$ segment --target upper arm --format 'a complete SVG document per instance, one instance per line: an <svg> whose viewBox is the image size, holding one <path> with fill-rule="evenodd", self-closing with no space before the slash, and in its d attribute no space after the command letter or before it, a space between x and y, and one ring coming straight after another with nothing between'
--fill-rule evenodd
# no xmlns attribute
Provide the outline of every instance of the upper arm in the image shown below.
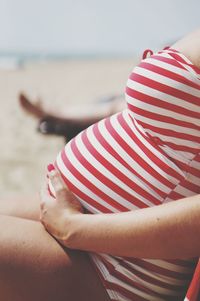
<svg viewBox="0 0 200 301"><path fill-rule="evenodd" d="M176 43L171 46L171 48L173 48L179 51L185 55L193 64L200 68L200 29L197 29L176 42Z"/></svg>

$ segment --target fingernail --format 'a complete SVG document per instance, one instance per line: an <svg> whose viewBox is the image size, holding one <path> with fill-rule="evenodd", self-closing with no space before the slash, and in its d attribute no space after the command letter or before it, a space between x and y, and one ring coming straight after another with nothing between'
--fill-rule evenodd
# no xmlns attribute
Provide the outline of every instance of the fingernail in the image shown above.
<svg viewBox="0 0 200 301"><path fill-rule="evenodd" d="M48 171L50 172L54 170L55 170L55 168L53 164L49 164L47 167Z"/></svg>

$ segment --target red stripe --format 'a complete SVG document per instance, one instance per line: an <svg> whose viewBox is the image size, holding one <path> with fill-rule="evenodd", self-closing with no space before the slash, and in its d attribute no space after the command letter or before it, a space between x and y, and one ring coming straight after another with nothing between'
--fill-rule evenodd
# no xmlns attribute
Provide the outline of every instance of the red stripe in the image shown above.
<svg viewBox="0 0 200 301"><path fill-rule="evenodd" d="M106 288L107 288L120 293L122 295L127 298L130 298L130 301L145 301L149 300L145 298L145 299L132 292L121 286L112 282L105 281ZM177 301L177 296L175 297L169 296L165 296L165 299L162 300L169 301Z"/></svg>
<svg viewBox="0 0 200 301"><path fill-rule="evenodd" d="M167 297L168 299L169 297L169 296L166 292L166 294L163 294L156 292L153 290L149 288L148 288L144 285L138 281L139 282L134 281L125 275L119 272L119 271L115 269L111 272L111 276L112 275L122 282L127 284L141 292L148 294L149 296L156 297L164 298L165 301ZM179 296L172 296L170 295L170 300L174 300L177 301L177 297ZM179 298L182 294L183 296L186 292L186 289L183 293L183 290L179 290L181 291L176 290L180 293Z"/></svg>
<svg viewBox="0 0 200 301"><path fill-rule="evenodd" d="M138 289L138 290L152 296L162 297L167 295L160 294L153 291L149 288L145 287L145 285L141 284L139 281L137 282L123 274L117 270L116 269L111 263L104 258L101 258L101 260L106 268L109 270L110 275L114 276L114 277L132 287Z"/></svg>
<svg viewBox="0 0 200 301"><path fill-rule="evenodd" d="M159 286L159 287L171 290L177 291L181 291L183 288L183 286L182 285L170 284L154 278L150 276L143 273L144 272L139 271L133 267L129 265L125 261L121 260L120 262L120 266L121 265L129 270L132 274L137 276L143 280L146 281L151 284ZM157 276L159 276L158 274Z"/></svg>
<svg viewBox="0 0 200 301"><path fill-rule="evenodd" d="M119 285L114 283L113 281L112 283L110 282L105 280L105 284L106 288L117 292L121 294L123 296L127 298L130 298L130 301L147 301L147 300L131 292Z"/></svg>
<svg viewBox="0 0 200 301"><path fill-rule="evenodd" d="M140 208L144 208L148 205L142 202L144 201L138 199L134 196L123 189L109 179L100 172L93 166L83 157L73 142L71 145L74 154L82 165L94 175L98 179L108 187L122 197L132 204ZM82 137L83 142L87 148L95 158L99 160L102 165L107 167L109 171L124 183L128 186L134 191L138 193L148 200L156 203L161 204L154 197L145 191L133 181L125 175L118 169L108 161L100 155L98 151L93 147L88 138L85 132L83 132ZM107 195L102 192L102 190L98 190L100 191L100 197L104 199L107 202L108 199L110 199L110 203L117 203L117 209L118 207L118 203ZM124 211L128 211L127 207L121 206L123 210ZM90 184L89 188L93 191L93 188ZM95 193L99 195L97 190Z"/></svg>
<svg viewBox="0 0 200 301"><path fill-rule="evenodd" d="M122 212L127 211L127 207L123 206L110 197L109 195L105 193L100 189L96 186L79 172L74 166L73 168L73 172L74 176L90 190L95 194L98 196L107 203L111 205L112 207L116 208L120 211ZM71 147L74 154L79 162L82 163L81 160L83 157L81 159L81 155L77 148L75 148L75 145L71 143ZM64 152L62 157L64 164L65 162L66 154ZM86 169L91 170L87 167L91 168L91 164L90 166L86 167ZM93 169L92 171L94 171ZM73 141L74 143L74 140Z"/></svg>
<svg viewBox="0 0 200 301"><path fill-rule="evenodd" d="M108 143L99 130L97 125L94 125L93 130L96 137L98 137L98 140L100 143L104 148L106 150L110 153L126 168L132 173L142 180L145 183L159 195L163 198L166 194L157 187L156 187L149 181L142 176L125 161L121 155L117 153L111 145L111 144ZM142 159L132 148L132 153L129 153L129 156L132 157L135 162L137 162L137 164L141 165L141 161ZM112 126L107 124L107 127ZM105 125L107 122L107 120L105 120ZM145 164L145 162L142 163ZM148 170L146 169L145 169L146 171Z"/></svg>
<svg viewBox="0 0 200 301"><path fill-rule="evenodd" d="M200 90L200 85L194 82L180 74L178 74L172 71L170 71L162 67L155 65L153 65L153 60L152 60L149 62L142 61L138 66L148 70L152 71L156 73L164 76L171 79L188 86L196 89Z"/></svg>
<svg viewBox="0 0 200 301"><path fill-rule="evenodd" d="M138 131L143 137L145 139L149 138L148 142L155 148L156 147L163 156L166 157L171 160L171 157L165 153L162 149L162 148L159 147L158 142L159 141L160 143L161 141L157 136L156 139L157 141L155 141L155 137L153 138L154 137L147 132L149 131L145 131L145 129L143 133L137 125ZM190 148L188 149L183 149L185 148L178 145L172 143L168 141L167 143L169 147L169 145L171 145L173 150L180 150L186 152L191 152L195 154L196 156L196 151L195 149L195 153L194 150ZM129 115L135 125L139 124L139 123L131 114ZM166 145L166 140L165 143Z"/></svg>
<svg viewBox="0 0 200 301"><path fill-rule="evenodd" d="M141 167L154 177L156 179L163 184L169 188L173 189L174 185L173 183L172 183L153 168L135 152L133 150L120 135L116 132L114 134L117 138L118 143L122 146L125 152L126 152L137 161L137 163L141 165ZM156 165L159 164L160 168L165 166L165 164L145 147L144 148L144 144L137 142L140 140L135 136L137 135L133 135L131 131L124 124L124 128L127 134L132 134L132 135L131 139L132 138L137 145L141 150L141 151L147 155L147 157L151 159ZM110 133L112 136L114 130L111 124L109 119L107 119L105 123L107 129ZM121 121L121 116L119 116L118 120L121 126L123 122L123 118ZM165 168L168 168L167 164ZM158 160L157 161L157 162L154 161ZM148 154L150 153L151 155Z"/></svg>
<svg viewBox="0 0 200 301"><path fill-rule="evenodd" d="M200 153L198 153L194 160L193 160L195 164L195 160L197 162L200 162Z"/></svg>
<svg viewBox="0 0 200 301"><path fill-rule="evenodd" d="M179 53L179 51L175 49L170 47L171 46L168 46L166 47L161 51L159 51L164 53L167 51L163 51L163 50L167 50L171 52Z"/></svg>
<svg viewBox="0 0 200 301"><path fill-rule="evenodd" d="M179 53L175 54L174 52L173 54L171 53L169 54L175 59L191 67L196 73L200 74L200 69L191 62L188 62L184 59L183 58Z"/></svg>
<svg viewBox="0 0 200 301"><path fill-rule="evenodd" d="M186 197L186 196L175 191L172 191L167 198L168 199L173 201L182 199L182 198Z"/></svg>
<svg viewBox="0 0 200 301"><path fill-rule="evenodd" d="M152 57L151 55L151 58L156 59L156 60L164 62L168 64L169 65L176 67L180 69L188 71L187 70L187 69L178 62L178 61L171 58L169 58L162 56L157 55L153 55Z"/></svg>
<svg viewBox="0 0 200 301"><path fill-rule="evenodd" d="M176 60L182 63L192 67L194 65L190 63L188 63L188 61L183 58L178 52L174 53L170 53L170 56L174 58Z"/></svg>
<svg viewBox="0 0 200 301"><path fill-rule="evenodd" d="M195 155L197 151L198 150L187 146L185 146L179 145L166 140L165 142L164 140L164 144L168 145L172 149L175 151L189 152Z"/></svg>
<svg viewBox="0 0 200 301"><path fill-rule="evenodd" d="M178 131L165 128L163 128L146 123L139 119L140 124L142 124L144 128L151 129L156 132L163 135L174 137L190 141L197 143L200 143L200 137L184 133L184 126L178 133ZM156 124L156 121L172 124L180 126L176 119L155 113L150 112L136 107L134 107L134 113L147 118L152 119L155 123Z"/></svg>
<svg viewBox="0 0 200 301"><path fill-rule="evenodd" d="M176 279L185 280L189 280L192 274L192 272L185 273L181 272L173 271L163 267L155 265L154 264L144 260L136 258L128 258L128 261L138 266L147 270L147 271L154 272L158 274Z"/></svg>
<svg viewBox="0 0 200 301"><path fill-rule="evenodd" d="M142 194L150 199L155 203L160 204L160 201L157 200L152 196L145 191L141 189L141 187L137 185L127 177L118 169L113 165L98 152L90 142L85 132L82 133L82 138L83 142L92 155L104 166L114 175L128 185L132 190L141 194ZM98 170L91 166L90 165L91 171L93 168L93 174L97 174L99 179L107 186L129 202L131 204L138 207L139 208L144 208L148 207L148 205L144 203L144 202L133 195L130 194L121 188L106 177L99 173ZM124 207L123 211L129 210L125 207L121 206L123 209ZM107 200L106 196L104 200ZM87 164L89 164L88 161Z"/></svg>
<svg viewBox="0 0 200 301"><path fill-rule="evenodd" d="M167 139L168 136L169 139L168 140L165 140L160 138L156 136L156 133L161 134L162 134L160 130L159 132L158 128L156 129L155 127L145 123L139 120L138 119L138 123L142 125L145 130L146 130L148 135L153 142L159 147L159 145L167 145L173 149L173 150L191 153L195 155L199 149L200 148L195 148L184 145L180 145L170 141L168 135L167 134L166 138ZM148 129L154 131L155 133L155 135L148 133ZM171 159L169 156L165 154L165 156L167 156Z"/></svg>
<svg viewBox="0 0 200 301"><path fill-rule="evenodd" d="M171 167L166 163L158 158L154 153L150 151L148 147L148 145L149 141L152 147L159 153L160 153L162 157L167 157L165 153L160 151L162 150L152 141L146 137L145 139L147 142L147 144L145 145L139 140L135 134L133 134L129 126L125 123L123 123L122 115L118 115L118 120L120 124L124 129L133 141L134 140L138 147L146 154L149 159L155 163L155 165L156 165L163 169L164 172L178 180L182 180L183 176L181 175L177 172ZM169 187L174 187L174 184L173 184L166 179L164 180L167 180L168 184L164 184L167 185ZM162 177L161 174L158 174L158 179L160 182ZM163 181L162 179L162 183L164 183Z"/></svg>
<svg viewBox="0 0 200 301"><path fill-rule="evenodd" d="M196 259L186 260L179 259L175 259L165 260L167 262L180 266L188 268L190 268L194 269L197 263L197 257Z"/></svg>
<svg viewBox="0 0 200 301"><path fill-rule="evenodd" d="M195 194L199 194L200 192L200 187L197 185L188 181L185 181L184 184L184 188L185 188L191 191ZM200 170L199 172L199 177L200 175Z"/></svg>
<svg viewBox="0 0 200 301"><path fill-rule="evenodd" d="M198 179L200 176L200 170L195 168L188 164L186 164L180 161L177 161L180 163L178 163L181 169L188 172L189 173L197 177Z"/></svg>
<svg viewBox="0 0 200 301"><path fill-rule="evenodd" d="M83 192L71 182L69 180L63 173L59 168L59 166L57 165L62 175L65 182L71 191L74 193L90 205L97 209L101 212L104 213L110 213L113 212L109 209L100 204ZM67 169L76 177L80 174L74 167L68 159L66 155L65 154L64 149L61 154L62 160Z"/></svg>
<svg viewBox="0 0 200 301"><path fill-rule="evenodd" d="M163 93L170 95L183 100L187 102L192 103L199 106L200 98L172 87L162 83L156 81L147 77L134 73L133 72L130 76L130 79L141 84L145 86L147 86L160 92Z"/></svg>
<svg viewBox="0 0 200 301"><path fill-rule="evenodd" d="M184 115L183 117L182 115L183 120L179 120L176 116L176 120L182 122L180 123L190 128L200 130L200 126L194 123L185 121L185 116L190 117L196 119L196 123L199 123L200 116L200 112L190 110L175 104L172 104L155 97L153 97L135 90L128 87L126 87L126 94L132 98L132 103L128 101L128 106L131 106L130 110L135 107L135 98L137 101L137 99L143 102L144 104L147 103L154 106L162 108L169 111L169 114L173 114L171 113L173 112ZM184 102L183 105L184 107Z"/></svg>
<svg viewBox="0 0 200 301"><path fill-rule="evenodd" d="M131 201L135 198L134 197L126 192L122 189L121 189L107 177L105 176L100 172L91 164L83 157L73 140L71 144L71 148L74 154L77 159L86 169L90 171L93 176L95 177L107 187L114 191L123 197L128 200L130 199ZM83 176L83 175L79 173L80 174L78 179L86 185L89 189L106 202L116 208L120 211L127 211L126 207L120 204L115 200L112 198L101 189L99 188L90 181L84 177ZM89 145L89 142L84 132L82 136L82 139L85 144L85 145ZM96 152L95 154L93 153L94 157L96 157Z"/></svg>

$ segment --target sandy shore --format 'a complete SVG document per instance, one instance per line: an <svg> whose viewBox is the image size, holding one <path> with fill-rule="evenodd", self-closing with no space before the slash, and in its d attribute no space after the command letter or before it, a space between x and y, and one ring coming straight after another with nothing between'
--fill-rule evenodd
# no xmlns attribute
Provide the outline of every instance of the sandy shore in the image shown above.
<svg viewBox="0 0 200 301"><path fill-rule="evenodd" d="M45 174L45 170L48 163L54 161L57 153L64 145L64 139L53 136L43 136L36 132L36 124L35 120L25 114L20 109L17 102L17 97L20 91L25 91L30 97L35 98L40 97L44 100L45 104L51 107L61 106L68 103L81 103L93 101L102 96L111 95L114 93L123 93L127 78L135 62L135 59L124 59L122 60L84 60L55 62L27 64L25 67L17 70L0 70L0 101L1 105L0 116L0 143L1 148L0 165L0 186L1 196L20 194L36 194L39 190Z"/></svg>

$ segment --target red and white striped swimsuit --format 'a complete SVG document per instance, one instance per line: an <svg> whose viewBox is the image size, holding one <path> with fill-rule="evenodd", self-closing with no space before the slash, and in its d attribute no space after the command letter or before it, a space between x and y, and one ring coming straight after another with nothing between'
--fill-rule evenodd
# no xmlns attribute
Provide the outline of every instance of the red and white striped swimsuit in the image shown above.
<svg viewBox="0 0 200 301"><path fill-rule="evenodd" d="M144 59L133 71L128 80L126 91L127 108L123 111L101 121L91 126L69 142L57 157L56 165L64 177L69 188L79 199L85 208L90 212L95 214L100 213L121 212L154 206L167 202L200 193L200 70L193 65L187 58L177 51L169 48ZM155 260L117 257L104 254L90 254L111 300L126 301L134 300L139 301L149 300L153 301L176 300L183 300L188 284L193 272L194 264L193 260Z"/></svg>

